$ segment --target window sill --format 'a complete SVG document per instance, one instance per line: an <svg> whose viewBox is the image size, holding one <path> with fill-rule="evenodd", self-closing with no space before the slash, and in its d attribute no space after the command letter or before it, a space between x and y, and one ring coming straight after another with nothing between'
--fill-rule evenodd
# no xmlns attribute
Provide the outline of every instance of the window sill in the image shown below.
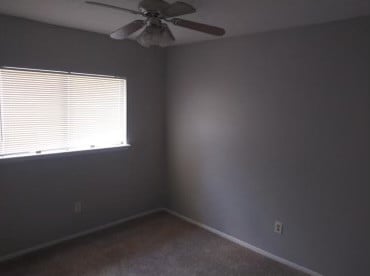
<svg viewBox="0 0 370 276"><path fill-rule="evenodd" d="M5 163L17 161L39 160L42 159L55 159L73 156L79 156L93 154L111 152L115 152L128 149L132 146L129 144L122 145L110 147L92 148L78 150L68 151L48 152L37 154L29 154L9 156L4 157L0 157L0 164Z"/></svg>

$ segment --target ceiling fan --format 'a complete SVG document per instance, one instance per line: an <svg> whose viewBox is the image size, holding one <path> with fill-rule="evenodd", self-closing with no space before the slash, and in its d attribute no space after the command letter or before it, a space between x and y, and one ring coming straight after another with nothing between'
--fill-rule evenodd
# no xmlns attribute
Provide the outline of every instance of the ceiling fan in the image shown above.
<svg viewBox="0 0 370 276"><path fill-rule="evenodd" d="M194 13L197 11L194 7L187 3L180 1L169 3L163 0L141 0L138 6L138 10L133 10L104 3L92 1L86 1L85 3L92 5L119 10L144 17L144 20L138 19L114 31L110 35L111 38L119 40L127 39L132 34L144 28L143 32L136 38L137 42L144 47L156 46L165 47L170 45L176 40L168 26L165 22L174 24L174 25L217 36L222 36L225 34L225 30L221 28L191 21L178 18L175 17Z"/></svg>

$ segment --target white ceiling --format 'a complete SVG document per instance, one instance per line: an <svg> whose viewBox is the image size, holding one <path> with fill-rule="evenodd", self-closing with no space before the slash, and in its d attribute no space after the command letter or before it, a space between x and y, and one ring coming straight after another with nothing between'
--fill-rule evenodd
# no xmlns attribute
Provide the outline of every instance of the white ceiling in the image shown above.
<svg viewBox="0 0 370 276"><path fill-rule="evenodd" d="M366 15L370 15L370 0L181 0L192 4L197 9L197 13L182 17L184 18L218 26L225 28L227 32L226 36L233 36L304 25L327 22L337 20ZM0 13L22 17L52 24L107 34L138 17L119 11L86 5L83 0L0 0ZM173 25L171 28L179 44L214 39L212 36L187 30ZM139 0L94 0L132 9L136 9Z"/></svg>

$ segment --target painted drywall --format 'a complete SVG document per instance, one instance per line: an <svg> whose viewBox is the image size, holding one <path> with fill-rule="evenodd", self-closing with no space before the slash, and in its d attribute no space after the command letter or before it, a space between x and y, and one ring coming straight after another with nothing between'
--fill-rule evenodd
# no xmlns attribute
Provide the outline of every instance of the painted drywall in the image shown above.
<svg viewBox="0 0 370 276"><path fill-rule="evenodd" d="M159 49L143 49L131 41L125 42L112 41L106 36L43 24L0 15L0 65L114 75L126 77L128 82L128 125L129 141L132 146L128 148L85 153L9 160L0 160L0 256L79 232L144 211L163 206L164 161L163 157L164 137L164 89L164 51ZM74 215L74 202L82 200L82 215Z"/></svg>
<svg viewBox="0 0 370 276"><path fill-rule="evenodd" d="M353 275L364 276L370 273L370 200L369 152L370 102L370 16L346 21L228 39L171 48L167 54L167 147L169 177L168 188L169 208L269 252L326 275L344 276ZM284 222L283 236L273 233L275 219Z"/></svg>

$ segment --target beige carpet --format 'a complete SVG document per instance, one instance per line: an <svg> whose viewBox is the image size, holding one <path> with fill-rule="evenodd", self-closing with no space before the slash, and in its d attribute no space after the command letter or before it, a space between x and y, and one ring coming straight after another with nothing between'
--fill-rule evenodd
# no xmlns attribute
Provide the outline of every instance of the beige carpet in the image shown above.
<svg viewBox="0 0 370 276"><path fill-rule="evenodd" d="M12 275L43 276L63 276L74 275L78 276L147 275L189 276L194 275L241 275L245 276L264 275L271 276L306 275L266 258L219 237L202 229L163 212L144 217L101 232L28 255L6 263L0 264L0 276Z"/></svg>

